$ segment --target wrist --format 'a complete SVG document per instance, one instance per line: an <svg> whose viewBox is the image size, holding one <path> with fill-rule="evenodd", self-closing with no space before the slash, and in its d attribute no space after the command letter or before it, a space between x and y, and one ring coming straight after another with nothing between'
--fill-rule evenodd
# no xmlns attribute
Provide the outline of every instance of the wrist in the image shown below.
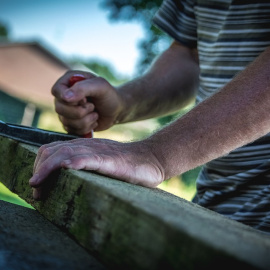
<svg viewBox="0 0 270 270"><path fill-rule="evenodd" d="M116 115L114 122L114 124L119 124L129 122L130 117L129 112L130 106L127 104L133 104L128 101L131 99L131 95L124 91L122 91L121 87L117 88L116 89L119 100L118 112Z"/></svg>
<svg viewBox="0 0 270 270"><path fill-rule="evenodd" d="M135 183L146 187L155 188L165 180L166 180L164 172L163 164L160 162L159 158L153 150L153 146L151 140L146 139L139 141L129 143L134 147L138 159L138 163L134 162L132 163L132 167L134 168L136 173L133 175L140 180Z"/></svg>
<svg viewBox="0 0 270 270"><path fill-rule="evenodd" d="M188 144L186 139L179 135L183 133L176 130L176 125L171 124L164 128L158 131L150 137L146 139L153 154L157 159L162 169L164 180L170 179L170 178L181 174L191 169L189 159L189 155L192 152Z"/></svg>
<svg viewBox="0 0 270 270"><path fill-rule="evenodd" d="M145 140L145 143L148 147L148 151L153 155L157 162L159 168L162 175L162 181L166 180L173 176L173 175L170 174L170 167L168 163L168 159L166 157L166 142L164 145L164 141L159 139L162 138L157 133L159 133L158 131L156 134L154 134Z"/></svg>

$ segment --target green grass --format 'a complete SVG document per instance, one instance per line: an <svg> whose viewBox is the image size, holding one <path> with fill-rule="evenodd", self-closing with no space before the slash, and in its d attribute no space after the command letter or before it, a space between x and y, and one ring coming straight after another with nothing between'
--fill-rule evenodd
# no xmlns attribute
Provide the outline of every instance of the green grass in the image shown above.
<svg viewBox="0 0 270 270"><path fill-rule="evenodd" d="M17 195L13 193L0 182L0 200L6 201L11 203L16 204L21 206L30 208L34 209L33 207L23 200Z"/></svg>

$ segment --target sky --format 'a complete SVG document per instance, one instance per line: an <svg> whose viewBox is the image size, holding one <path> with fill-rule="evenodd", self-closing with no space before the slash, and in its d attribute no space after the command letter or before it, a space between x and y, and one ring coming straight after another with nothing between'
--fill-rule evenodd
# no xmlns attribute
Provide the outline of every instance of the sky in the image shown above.
<svg viewBox="0 0 270 270"><path fill-rule="evenodd" d="M0 0L1 11L0 12L0 22L4 23L8 28L10 37L12 41L38 41L58 56L62 58L77 56L83 57L87 59L92 58L97 58L109 63L114 67L115 71L122 75L128 75L130 76L134 74L139 55L138 42L144 35L143 29L139 22L125 23L127 22L113 22L108 19L108 11L100 6L101 0Z"/></svg>

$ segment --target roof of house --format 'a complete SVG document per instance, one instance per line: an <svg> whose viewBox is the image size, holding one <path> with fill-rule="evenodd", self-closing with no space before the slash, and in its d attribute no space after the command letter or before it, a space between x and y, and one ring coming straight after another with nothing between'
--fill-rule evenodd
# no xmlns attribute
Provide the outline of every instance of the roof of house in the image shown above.
<svg viewBox="0 0 270 270"><path fill-rule="evenodd" d="M34 103L38 105L53 107L53 97L51 94L51 88L58 78L66 72L70 67L49 51L43 46L36 42L29 43L0 43L0 90L18 98Z"/></svg>

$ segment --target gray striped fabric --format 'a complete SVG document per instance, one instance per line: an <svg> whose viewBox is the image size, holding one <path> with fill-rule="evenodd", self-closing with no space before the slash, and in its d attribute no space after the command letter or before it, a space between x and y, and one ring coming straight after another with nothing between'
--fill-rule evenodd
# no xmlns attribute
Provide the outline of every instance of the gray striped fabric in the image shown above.
<svg viewBox="0 0 270 270"><path fill-rule="evenodd" d="M219 0L215 1L195 0L165 0L153 20L155 24L166 32L179 42L191 48L197 47L199 54L201 72L200 77L200 86L197 98L198 103L212 95L233 78L236 74L242 70L270 45L270 1ZM210 162L204 166L197 180L197 194L195 200L199 204L241 222L270 234L270 134L250 144L235 150L228 155Z"/></svg>

